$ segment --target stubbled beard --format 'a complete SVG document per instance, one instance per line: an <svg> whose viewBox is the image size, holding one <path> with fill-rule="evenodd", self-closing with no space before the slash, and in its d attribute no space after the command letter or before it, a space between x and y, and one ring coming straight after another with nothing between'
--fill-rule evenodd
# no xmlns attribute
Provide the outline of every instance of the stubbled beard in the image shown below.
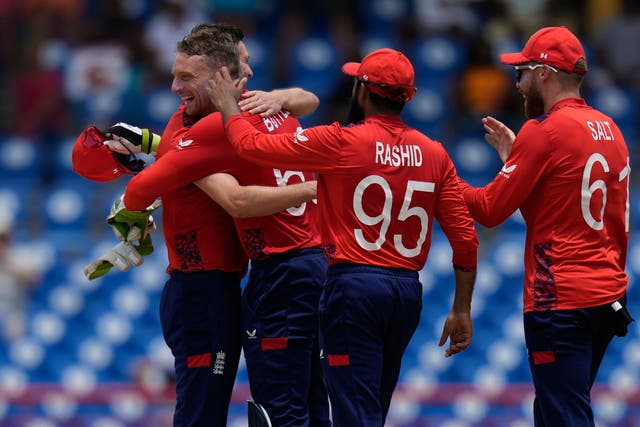
<svg viewBox="0 0 640 427"><path fill-rule="evenodd" d="M544 102L540 93L539 89L536 87L531 87L526 94L525 102L524 106L525 110L525 115L528 119L532 119L540 116L545 113L544 108Z"/></svg>
<svg viewBox="0 0 640 427"><path fill-rule="evenodd" d="M358 96L360 88L359 85L355 90L351 98L349 108L347 119L347 124L352 123L357 123L364 120L364 111L360 106L358 102Z"/></svg>

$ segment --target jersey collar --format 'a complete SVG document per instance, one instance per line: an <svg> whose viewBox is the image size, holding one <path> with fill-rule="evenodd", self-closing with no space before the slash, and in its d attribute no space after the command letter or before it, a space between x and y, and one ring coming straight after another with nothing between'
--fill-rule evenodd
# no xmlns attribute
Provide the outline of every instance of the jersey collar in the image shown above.
<svg viewBox="0 0 640 427"><path fill-rule="evenodd" d="M587 107L586 101L582 98L567 98L558 102L550 108L547 114L553 113L553 112L569 106L580 107Z"/></svg>

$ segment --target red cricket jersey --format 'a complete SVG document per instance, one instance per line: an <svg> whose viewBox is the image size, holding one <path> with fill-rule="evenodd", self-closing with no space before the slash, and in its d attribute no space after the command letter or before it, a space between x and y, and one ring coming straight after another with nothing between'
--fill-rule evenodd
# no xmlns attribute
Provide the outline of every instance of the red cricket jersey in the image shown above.
<svg viewBox="0 0 640 427"><path fill-rule="evenodd" d="M155 161L131 179L126 187L124 201L126 208L132 210L142 210L161 195L163 204L162 213L163 231L168 252L169 264L167 271L177 270L187 272L207 270L219 270L227 272L245 272L247 265L247 260L236 234L233 220L222 208L196 186L192 183L212 173L218 163L223 164L235 161L237 157L229 147L220 122L219 132L208 134L206 139L195 140L188 135L192 126L188 122L189 118L183 118L184 109L182 105L170 119L164 131ZM209 157L202 156L205 152ZM211 165L206 164L211 159Z"/></svg>
<svg viewBox="0 0 640 427"><path fill-rule="evenodd" d="M467 268L475 267L478 242L476 232L461 195L455 170L449 157L443 147L417 131L406 126L399 117L379 115L367 118L362 124L343 128L337 123L327 126L319 126L287 134L267 135L259 132L239 115L231 118L226 125L228 137L241 157L267 167L290 167L319 173L318 186L319 227L324 250L330 263L348 262L386 267L419 270L425 263L430 245L433 219L437 219L453 246L453 264Z"/></svg>
<svg viewBox="0 0 640 427"><path fill-rule="evenodd" d="M179 130L174 136L175 149L165 154L163 150L159 150L158 159L152 166L160 163L160 169L148 167L153 174L147 177L147 182L140 184L131 180L134 185L132 191L140 190L138 203L142 205L147 201L162 195L164 210L168 209L164 191L178 189L211 174L221 172L232 174L242 185L256 185L275 186L316 179L313 174L296 171L260 167L239 158L227 141L220 114L214 113L201 119L191 127ZM239 219L234 220L240 240L246 254L253 259L262 259L274 254L291 250L321 245L316 225L315 207L313 201L270 216ZM257 115L246 115L252 124L264 132L295 131L299 125L298 119L285 111L264 119ZM192 184L194 203L201 205L200 196L209 197ZM183 217L176 214L173 223L179 220L188 228L193 221L193 215ZM211 201L219 211L225 212L215 202ZM183 210L184 202L175 209ZM125 205L131 210L128 201L125 197ZM174 176L177 170L180 175L179 179ZM217 250L211 253L211 257L216 256ZM230 227L225 232L233 231ZM167 223L164 216L163 225ZM130 194L128 186L126 194ZM220 223L226 227L228 223Z"/></svg>
<svg viewBox="0 0 640 427"><path fill-rule="evenodd" d="M202 119L190 129L185 137L196 142L186 150L196 161L189 166L195 174L199 167L207 171L204 176L218 172L228 173L234 176L241 185L281 186L316 179L312 173L276 168L263 168L238 157L226 138L220 113L214 113ZM317 219L316 207L312 201L269 216L234 219L241 242L247 255L253 259L263 259L274 254L307 247L320 246L320 240L316 225ZM299 121L286 110L264 119L258 115L244 114L248 121L261 132L270 133L295 132L300 125ZM211 135L223 135L223 138L211 139ZM205 144L198 144L197 141L205 141Z"/></svg>
<svg viewBox="0 0 640 427"><path fill-rule="evenodd" d="M629 153L621 132L611 118L590 107L581 99L567 99L558 103L545 115L537 119L527 121L518 134L507 162L492 182L483 188L473 188L463 182L463 194L472 216L480 223L490 227L501 223L519 207L527 225L525 255L524 312L584 308L606 304L619 298L625 293L628 281L625 269L629 227Z"/></svg>

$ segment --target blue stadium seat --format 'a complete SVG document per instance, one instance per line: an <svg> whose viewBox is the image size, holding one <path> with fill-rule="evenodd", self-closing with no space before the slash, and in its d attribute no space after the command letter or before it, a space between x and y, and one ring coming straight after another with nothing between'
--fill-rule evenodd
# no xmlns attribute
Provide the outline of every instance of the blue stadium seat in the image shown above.
<svg viewBox="0 0 640 427"><path fill-rule="evenodd" d="M3 178L22 179L29 179L38 178L41 176L43 164L43 144L37 140L20 137L5 137L0 140L0 174Z"/></svg>
<svg viewBox="0 0 640 427"><path fill-rule="evenodd" d="M72 150L76 140L76 136L71 136L66 138L63 138L55 142L54 158L50 160L50 166L53 166L56 179L77 179L80 177L73 171L72 156Z"/></svg>
<svg viewBox="0 0 640 427"><path fill-rule="evenodd" d="M417 129L432 138L441 141L445 134L447 123L446 117L448 113L449 109L446 96L440 90L422 86L417 82L418 89L414 97L405 107L402 114L403 118L408 125Z"/></svg>
<svg viewBox="0 0 640 427"><path fill-rule="evenodd" d="M362 22L365 31L382 33L394 33L394 27L405 18L409 17L410 9L410 2L407 0L372 0L365 6L358 8Z"/></svg>
<svg viewBox="0 0 640 427"><path fill-rule="evenodd" d="M589 96L588 100L593 107L598 109L610 116L618 125L622 129L634 128L638 123L638 100L634 91L630 88L622 87L614 85L604 85L595 89Z"/></svg>
<svg viewBox="0 0 640 427"><path fill-rule="evenodd" d="M266 91L275 89L271 69L272 64L271 59L272 46L271 35L262 33L256 36L251 36L245 37L244 42L250 55L249 65L252 69L254 75L247 81L247 90L262 90Z"/></svg>
<svg viewBox="0 0 640 427"><path fill-rule="evenodd" d="M18 233L26 228L26 224L38 213L34 208L34 201L38 201L39 192L39 188L37 180L35 176L20 178L14 177L10 174L6 174L0 180L0 205L3 209L2 216L14 221L15 231Z"/></svg>
<svg viewBox="0 0 640 427"><path fill-rule="evenodd" d="M301 39L294 44L291 54L292 55L291 78L290 84L294 86L302 87L316 94L321 100L325 99L331 95L341 74L338 62L338 53L332 42L325 35L309 35Z"/></svg>
<svg viewBox="0 0 640 427"><path fill-rule="evenodd" d="M399 43L392 34L380 32L377 28L361 35L360 36L360 49L362 57L375 50L383 48L399 49ZM353 58L354 62L359 58Z"/></svg>
<svg viewBox="0 0 640 427"><path fill-rule="evenodd" d="M163 130L168 120L177 109L181 101L179 97L172 93L168 88L163 86L153 90L145 95L145 104L143 108L144 115L140 119L140 123L131 123L141 127L147 127L160 134Z"/></svg>
<svg viewBox="0 0 640 427"><path fill-rule="evenodd" d="M89 226L91 208L93 200L93 183L81 180L68 180L57 182L50 188L44 198L43 212L45 221L45 225L49 230L66 231L74 232L77 234Z"/></svg>
<svg viewBox="0 0 640 427"><path fill-rule="evenodd" d="M416 40L410 49L409 56L412 60L415 70L417 81L430 87L435 87L443 84L455 79L457 75L466 63L466 50L463 44L449 37L442 35L429 35Z"/></svg>
<svg viewBox="0 0 640 427"><path fill-rule="evenodd" d="M472 185L482 187L489 183L500 169L500 160L494 149L480 136L474 138L468 137L455 142L453 146L453 150L449 150L453 161L459 176L464 179Z"/></svg>

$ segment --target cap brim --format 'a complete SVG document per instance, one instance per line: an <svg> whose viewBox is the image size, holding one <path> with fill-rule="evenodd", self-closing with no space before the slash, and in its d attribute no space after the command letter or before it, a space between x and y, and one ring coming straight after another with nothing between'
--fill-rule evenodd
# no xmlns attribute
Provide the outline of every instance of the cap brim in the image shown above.
<svg viewBox="0 0 640 427"><path fill-rule="evenodd" d="M359 67L360 67L360 63L354 62L347 62L349 63L345 63L342 67L342 72L348 75L353 76L357 76Z"/></svg>
<svg viewBox="0 0 640 427"><path fill-rule="evenodd" d="M503 64L512 65L516 65L525 63L530 62L530 60L519 52L517 53L509 53L501 54L500 56L500 60Z"/></svg>

